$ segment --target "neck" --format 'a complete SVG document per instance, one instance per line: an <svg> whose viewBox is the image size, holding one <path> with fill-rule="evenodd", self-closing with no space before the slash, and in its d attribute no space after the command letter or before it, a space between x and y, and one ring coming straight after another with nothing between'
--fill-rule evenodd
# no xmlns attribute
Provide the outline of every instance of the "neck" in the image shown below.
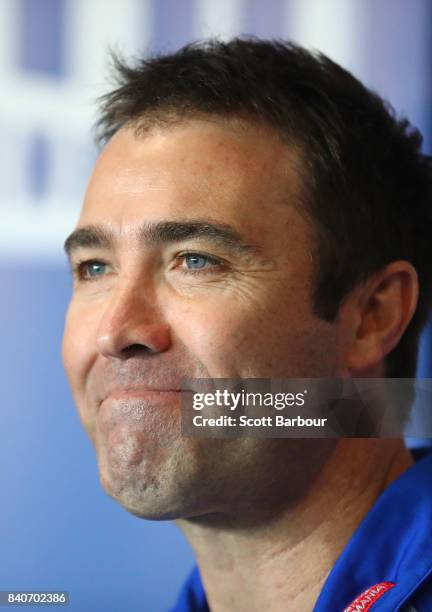
<svg viewBox="0 0 432 612"><path fill-rule="evenodd" d="M309 488L303 488L299 498L292 497L282 506L273 500L269 508L263 500L236 509L177 522L194 549L210 608L214 612L242 612L247 610L268 609L277 612L288 609L311 610L332 567L352 534L377 498L388 485L412 464L411 456L401 440L367 439L342 439L336 445L316 477L312 481ZM281 491L287 490L291 483L287 472L285 481L277 484Z"/></svg>

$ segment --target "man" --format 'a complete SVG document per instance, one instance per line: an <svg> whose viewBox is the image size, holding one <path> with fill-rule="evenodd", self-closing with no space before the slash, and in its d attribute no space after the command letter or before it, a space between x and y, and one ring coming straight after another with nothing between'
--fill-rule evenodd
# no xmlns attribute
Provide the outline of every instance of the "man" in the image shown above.
<svg viewBox="0 0 432 612"><path fill-rule="evenodd" d="M186 585L174 610L251 611L312 611L432 609L432 489L430 458L415 465L402 439L319 439L193 438L180 435L180 391L183 378L346 378L415 377L419 335L431 308L431 161L420 152L421 136L405 121L397 121L381 100L328 58L286 43L236 39L188 46L174 55L139 61L134 68L117 62L119 86L104 98L99 128L104 147L93 172L78 225L65 244L74 272L74 291L67 317L63 349L64 363L83 425L95 445L102 487L129 511L142 518L176 520L194 548L198 566Z"/></svg>

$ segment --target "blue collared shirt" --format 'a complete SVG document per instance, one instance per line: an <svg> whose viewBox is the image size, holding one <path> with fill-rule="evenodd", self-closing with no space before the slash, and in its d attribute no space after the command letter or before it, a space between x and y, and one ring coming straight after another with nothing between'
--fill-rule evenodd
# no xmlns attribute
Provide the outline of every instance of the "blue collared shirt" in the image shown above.
<svg viewBox="0 0 432 612"><path fill-rule="evenodd" d="M330 573L312 612L342 612L364 592L365 595L353 610L371 610L375 612L432 612L432 453L411 467L390 485L377 500L352 536ZM183 588L176 604L170 612L210 612L198 569L194 569Z"/></svg>

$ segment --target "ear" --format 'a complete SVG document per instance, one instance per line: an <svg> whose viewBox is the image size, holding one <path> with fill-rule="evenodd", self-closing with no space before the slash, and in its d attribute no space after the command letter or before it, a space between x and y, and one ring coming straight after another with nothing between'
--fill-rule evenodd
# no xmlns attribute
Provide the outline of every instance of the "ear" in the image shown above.
<svg viewBox="0 0 432 612"><path fill-rule="evenodd" d="M351 326L350 340L346 357L346 366L353 377L371 376L382 370L384 358L395 348L412 318L416 309L418 298L418 277L415 269L408 261L394 261L376 273L364 283L355 289L345 305L350 314L349 318Z"/></svg>

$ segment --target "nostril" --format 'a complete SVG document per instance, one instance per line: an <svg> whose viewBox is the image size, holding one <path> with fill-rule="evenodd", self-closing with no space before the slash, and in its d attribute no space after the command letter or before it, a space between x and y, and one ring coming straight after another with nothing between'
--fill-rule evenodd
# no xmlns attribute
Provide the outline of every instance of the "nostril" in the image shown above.
<svg viewBox="0 0 432 612"><path fill-rule="evenodd" d="M129 358L138 355L143 354L147 354L157 352L153 350L149 347L143 344L135 343L123 348L121 352L124 358Z"/></svg>
<svg viewBox="0 0 432 612"><path fill-rule="evenodd" d="M171 344L170 328L164 323L150 323L138 321L134 321L129 318L126 320L116 320L111 317L111 320L106 321L101 329L97 339L97 344L99 352L107 357L112 357L124 360L135 355L149 355L168 350Z"/></svg>

